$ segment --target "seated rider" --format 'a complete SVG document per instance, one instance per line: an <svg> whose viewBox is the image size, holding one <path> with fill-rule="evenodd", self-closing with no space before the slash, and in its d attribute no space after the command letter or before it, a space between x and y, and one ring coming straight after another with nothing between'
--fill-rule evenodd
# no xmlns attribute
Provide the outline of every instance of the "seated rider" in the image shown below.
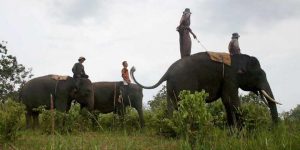
<svg viewBox="0 0 300 150"><path fill-rule="evenodd" d="M127 89L131 82L130 78L129 77L128 68L127 70L128 65L127 61L124 61L122 62L123 68L121 71L122 76L123 80L123 84L124 85L120 86L120 91L119 100L121 97L123 92L124 95L127 94Z"/></svg>
<svg viewBox="0 0 300 150"><path fill-rule="evenodd" d="M241 54L239 45L238 38L241 36L237 33L233 33L232 36L232 38L228 46L228 48L230 55Z"/></svg>
<svg viewBox="0 0 300 150"><path fill-rule="evenodd" d="M86 59L83 57L79 57L78 62L74 64L74 65L72 69L73 74L73 78L75 79L76 88L79 89L79 84L80 78L88 78L89 76L85 73L83 63Z"/></svg>

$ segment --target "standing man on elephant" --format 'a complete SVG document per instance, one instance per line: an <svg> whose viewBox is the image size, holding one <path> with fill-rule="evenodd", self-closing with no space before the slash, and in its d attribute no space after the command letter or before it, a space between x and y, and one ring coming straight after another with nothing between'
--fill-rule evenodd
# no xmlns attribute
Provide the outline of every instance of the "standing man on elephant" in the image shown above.
<svg viewBox="0 0 300 150"><path fill-rule="evenodd" d="M232 36L232 38L229 44L228 48L230 55L241 54L240 51L240 49L238 39L240 36L238 33L233 33Z"/></svg>
<svg viewBox="0 0 300 150"><path fill-rule="evenodd" d="M190 56L191 52L191 39L189 33L191 33L192 34L194 39L196 39L197 38L195 34L192 31L190 27L190 19L191 13L189 8L186 8L184 11L180 21L180 23L178 27L175 29L179 32L179 36L180 48L181 58L185 57Z"/></svg>
<svg viewBox="0 0 300 150"><path fill-rule="evenodd" d="M83 63L86 59L83 57L79 57L78 62L74 64L73 69L72 67L73 76L74 80L75 78L77 90L79 87L79 82L80 78L88 78L89 76L85 73Z"/></svg>

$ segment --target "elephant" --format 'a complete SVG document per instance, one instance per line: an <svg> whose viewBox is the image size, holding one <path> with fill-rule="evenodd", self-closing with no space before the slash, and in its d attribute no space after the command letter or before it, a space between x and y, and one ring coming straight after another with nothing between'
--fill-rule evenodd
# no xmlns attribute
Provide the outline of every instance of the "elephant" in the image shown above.
<svg viewBox="0 0 300 150"><path fill-rule="evenodd" d="M30 127L33 118L33 128L38 124L38 118L39 112L34 110L40 106L46 106L46 110L51 108L51 98L52 100L54 109L64 112L69 110L71 106L72 100L76 100L81 106L81 107L85 107L89 110L93 110L94 104L94 95L92 83L89 79L85 78L75 79L69 76L63 76L65 77L54 75L47 75L45 76L37 77L30 80L21 88L20 97L21 103L25 104L27 113L26 114L26 120L27 128Z"/></svg>
<svg viewBox="0 0 300 150"><path fill-rule="evenodd" d="M135 84L129 84L125 91L127 92L125 94L123 91L122 95L123 99L123 103L120 101L118 99L120 93L120 89L124 88L123 82L95 82L93 83L94 91L94 110L98 110L102 113L108 113L112 112L117 113L122 116L124 115L124 109L126 106L130 106L136 109L139 115L139 119L141 127L144 127L144 118L143 114L142 101L143 97L142 88L141 88Z"/></svg>
<svg viewBox="0 0 300 150"><path fill-rule="evenodd" d="M165 81L166 81L167 91L167 101L168 113L171 117L174 108L177 109L177 102L180 91L185 90L190 90L191 92L200 91L204 89L209 95L206 101L207 103L215 101L220 98L225 108L227 116L227 122L229 126L242 126L239 110L240 102L238 94L238 89L240 88L245 91L253 91L256 95L260 94L264 101L269 107L272 119L275 124L278 122L278 115L276 103L281 104L274 100L273 94L267 79L265 71L261 67L257 58L245 54L227 55L232 60L230 65L211 60L208 52L200 52L178 60L171 65L166 72L156 84L152 86L145 86L140 84L136 79L134 75L135 69L133 66L130 72L132 77L136 84L146 89L151 89L155 88Z"/></svg>

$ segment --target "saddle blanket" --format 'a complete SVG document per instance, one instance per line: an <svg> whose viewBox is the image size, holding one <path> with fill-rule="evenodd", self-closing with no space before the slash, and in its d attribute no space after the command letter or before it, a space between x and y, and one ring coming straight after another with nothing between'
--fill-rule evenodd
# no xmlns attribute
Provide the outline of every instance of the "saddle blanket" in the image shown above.
<svg viewBox="0 0 300 150"><path fill-rule="evenodd" d="M51 79L58 80L67 80L67 79L69 76L55 75L50 75Z"/></svg>
<svg viewBox="0 0 300 150"><path fill-rule="evenodd" d="M218 62L223 63L229 66L231 65L231 58L229 53L217 52L213 52L207 51L207 53L209 56L211 60Z"/></svg>

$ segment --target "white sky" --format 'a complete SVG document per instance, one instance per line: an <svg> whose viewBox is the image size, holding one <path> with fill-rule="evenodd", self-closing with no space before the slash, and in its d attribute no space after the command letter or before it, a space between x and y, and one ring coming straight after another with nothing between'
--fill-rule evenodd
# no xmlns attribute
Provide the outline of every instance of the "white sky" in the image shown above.
<svg viewBox="0 0 300 150"><path fill-rule="evenodd" d="M130 68L134 65L137 69L136 76L139 81L146 85L152 85L157 82L173 62L180 58L179 47L179 36L175 29L178 25L182 13L185 8L190 8L192 13L191 20L191 27L202 43L211 51L226 52L229 41L233 32L238 32L241 36L239 41L243 53L257 57L260 61L262 68L266 71L268 79L276 99L285 105L279 106L279 111L287 111L299 104L300 94L299 90L300 62L299 38L300 34L300 0L247 0L243 1L233 0L214 1L210 0L183 0L179 1L169 0L66 0L0 0L0 40L8 41L8 46L9 53L17 56L19 63L32 68L35 77L50 74L72 75L71 68L80 55L87 58L84 64L87 73L92 81L116 81L121 80L120 72L122 68L121 61L127 60ZM156 94L161 87L151 90L144 90L144 104ZM205 51L197 42L193 40L192 53Z"/></svg>

